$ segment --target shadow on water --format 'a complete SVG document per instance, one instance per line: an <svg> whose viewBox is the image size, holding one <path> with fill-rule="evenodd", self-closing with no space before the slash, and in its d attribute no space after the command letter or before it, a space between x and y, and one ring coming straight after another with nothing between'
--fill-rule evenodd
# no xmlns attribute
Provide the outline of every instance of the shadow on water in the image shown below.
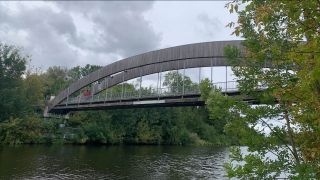
<svg viewBox="0 0 320 180"><path fill-rule="evenodd" d="M61 146L31 145L24 145L15 147L5 146L0 147L0 179L197 179L201 178L208 179L225 179L225 173L223 165L228 159L228 148L180 146L84 146L65 145Z"/></svg>

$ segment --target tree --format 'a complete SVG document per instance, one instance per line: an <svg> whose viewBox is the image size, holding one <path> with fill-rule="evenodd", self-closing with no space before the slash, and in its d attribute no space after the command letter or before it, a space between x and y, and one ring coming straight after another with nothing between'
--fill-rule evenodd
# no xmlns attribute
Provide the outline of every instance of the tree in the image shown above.
<svg viewBox="0 0 320 180"><path fill-rule="evenodd" d="M24 74L26 68L26 64L30 57L22 55L21 51L17 47L3 44L0 43L0 95L1 93L0 100L0 122L5 120L12 116L18 116L23 114L27 111L28 107L25 101L23 91L22 75Z"/></svg>
<svg viewBox="0 0 320 180"><path fill-rule="evenodd" d="M233 47L226 47L225 52L228 56L234 72L239 80L239 88L243 95L253 97L264 105L254 106L239 102L224 107L226 111L232 114L232 118L226 126L228 130L241 138L241 142L248 146L249 154L245 155L238 149L233 151L231 161L245 161L237 165L230 163L227 167L229 176L241 178L274 178L286 171L291 178L306 179L320 177L320 130L319 126L320 118L320 58L319 54L320 4L317 0L303 1L260 1L256 0L250 1L235 0L227 5L231 13L238 13L238 22L231 22L228 26L234 28L234 34L246 38L243 44L247 51L240 55L245 58L239 58L240 52ZM266 158L267 152L274 154L275 159ZM260 92L262 87L268 88ZM270 133L266 134L266 128Z"/></svg>
<svg viewBox="0 0 320 180"><path fill-rule="evenodd" d="M68 72L69 77L74 81L78 80L97 70L101 68L101 66L95 65L91 65L87 64L86 66L82 67L78 66L71 68Z"/></svg>
<svg viewBox="0 0 320 180"><path fill-rule="evenodd" d="M213 85L210 81L210 80L206 78L206 79L202 80L200 84L201 98L205 102L207 111L208 111L208 116L209 124L216 128L212 130L216 131L214 135L220 137L215 139L222 142L220 143L224 145L229 144L239 144L237 136L229 132L227 135L227 132L228 128L226 128L228 124L228 122L232 122L233 118L237 117L230 110L233 105L237 102L234 98L231 98L222 94L221 92L221 88L218 88L214 86Z"/></svg>
<svg viewBox="0 0 320 180"><path fill-rule="evenodd" d="M163 83L163 86L167 86L169 88L170 92L176 93L178 92L182 92L182 91L183 85L187 91L188 88L189 89L191 90L195 88L196 86L196 84L191 81L190 77L182 75L182 74L176 71L172 71L166 74L165 75L165 79Z"/></svg>
<svg viewBox="0 0 320 180"><path fill-rule="evenodd" d="M93 72L101 68L101 66L95 65L90 65L88 64L84 67L76 66L76 67L69 69L58 66L49 67L46 72L46 73L43 74L45 80L46 86L45 96L57 95L57 94L71 84L71 83L76 81Z"/></svg>
<svg viewBox="0 0 320 180"><path fill-rule="evenodd" d="M45 95L44 97L45 89L45 80L41 74L34 73L28 72L26 75L25 79L23 81L23 85L24 93L26 97L27 101L29 105L34 106L43 107L44 105Z"/></svg>
<svg viewBox="0 0 320 180"><path fill-rule="evenodd" d="M68 75L68 69L57 66L52 66L54 67L49 67L44 75L45 80L46 84L46 90L45 95L47 96L56 95L62 90L68 86L71 82L67 75Z"/></svg>

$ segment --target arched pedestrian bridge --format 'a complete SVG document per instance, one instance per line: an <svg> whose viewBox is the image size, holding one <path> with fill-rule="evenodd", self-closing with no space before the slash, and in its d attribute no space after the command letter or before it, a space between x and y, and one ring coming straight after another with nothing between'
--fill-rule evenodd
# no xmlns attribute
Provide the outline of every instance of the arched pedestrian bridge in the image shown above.
<svg viewBox="0 0 320 180"><path fill-rule="evenodd" d="M186 84L184 78L189 74L185 74L185 70L189 68L199 68L199 82L200 80L200 72L202 67L211 67L211 82L212 80L213 67L224 66L228 66L224 51L225 46L229 45L238 47L243 53L243 48L240 41L218 41L216 42L210 42L191 44L173 47L149 52L127 58L108 65L96 71L73 83L67 88L60 92L55 98L48 102L45 113L65 114L71 111L75 111L97 109L120 108L148 107L163 106L186 106L190 105L197 106L205 104L200 99L200 93L199 86L195 84ZM161 74L162 73L177 70L181 70L182 83L175 86L166 87L162 85L163 80ZM236 81L227 81L227 77L225 82L212 83L221 88L223 92L229 95L234 95L238 94L237 85ZM141 88L142 77L151 74L157 74L157 87L154 89ZM140 79L138 86L130 89L123 83L135 78ZM83 89L87 87L86 91L90 90L89 94L83 95ZM110 90L116 86L118 87L118 91Z"/></svg>

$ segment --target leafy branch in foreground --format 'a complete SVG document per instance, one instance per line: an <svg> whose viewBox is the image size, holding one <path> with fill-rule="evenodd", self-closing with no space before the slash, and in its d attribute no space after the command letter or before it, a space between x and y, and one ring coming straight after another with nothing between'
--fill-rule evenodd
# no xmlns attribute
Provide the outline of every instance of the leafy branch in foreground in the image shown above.
<svg viewBox="0 0 320 180"><path fill-rule="evenodd" d="M247 51L241 52L233 47L225 47L225 53L229 59L229 63L233 66L232 70L239 80L239 88L242 94L254 98L262 104L257 106L238 103L228 107L228 112L234 115L227 124L226 129L240 138L240 142L249 147L246 152L237 150L232 152L231 161L227 167L229 177L248 178L272 178L283 176L300 179L320 178L320 87L320 58L319 54L320 4L317 0L303 1L244 1L236 0L226 5L230 12L238 14L238 21L227 25L234 29L234 34L245 39L243 45ZM260 87L264 87L262 92Z"/></svg>

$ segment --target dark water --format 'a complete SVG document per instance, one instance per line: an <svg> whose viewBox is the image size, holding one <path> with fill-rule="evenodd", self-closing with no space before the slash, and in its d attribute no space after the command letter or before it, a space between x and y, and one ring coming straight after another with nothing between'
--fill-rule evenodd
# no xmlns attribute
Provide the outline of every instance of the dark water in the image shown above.
<svg viewBox="0 0 320 180"><path fill-rule="evenodd" d="M70 145L58 146L45 146L43 145L25 146L16 147L0 146L0 179L97 179L225 179L225 173L223 165L228 159L228 150L225 148L203 147L156 146L74 146Z"/></svg>

